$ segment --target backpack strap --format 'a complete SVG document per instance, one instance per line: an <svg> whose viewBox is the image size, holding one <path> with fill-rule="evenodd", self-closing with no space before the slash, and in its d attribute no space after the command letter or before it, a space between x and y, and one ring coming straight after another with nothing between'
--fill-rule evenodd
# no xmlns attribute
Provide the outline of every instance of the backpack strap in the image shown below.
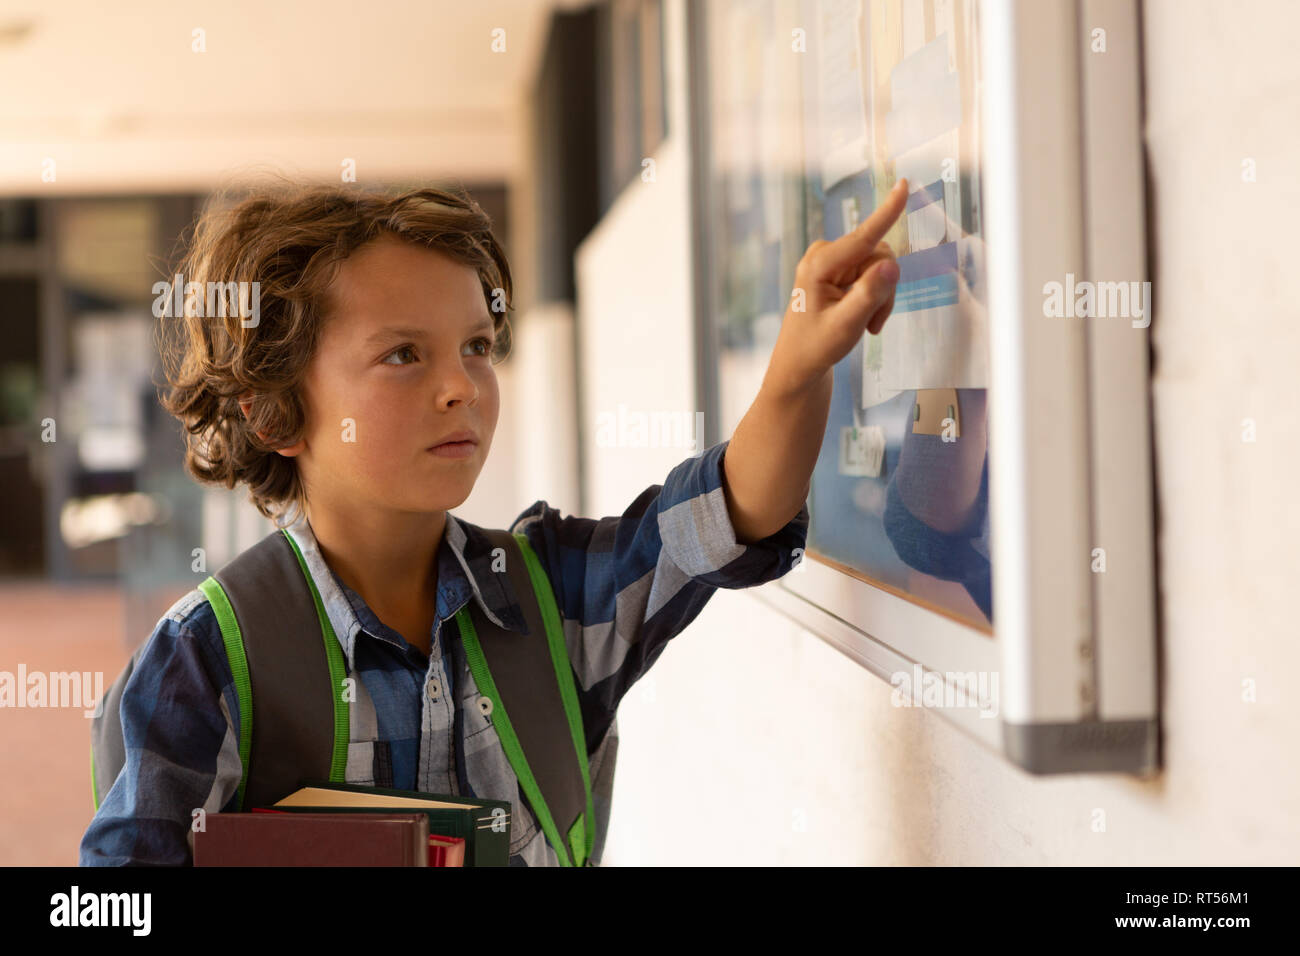
<svg viewBox="0 0 1300 956"><path fill-rule="evenodd" d="M92 718L91 733L91 773L93 802L96 812L125 764L125 747L120 720L120 708L122 693L147 642L136 648L123 670L113 684L103 695Z"/></svg>
<svg viewBox="0 0 1300 956"><path fill-rule="evenodd" d="M310 780L345 781L349 735L349 708L342 689L347 670L340 646L307 565L291 535L283 529L267 536L200 584L218 619L239 702L241 775L237 807L269 806ZM525 535L484 529L494 544L505 549L512 587L519 600L529 632L524 635L497 627L472 600L455 617L475 683L491 705L488 711L525 796L562 865L589 865L594 841L595 818L585 734L572 667L552 586ZM120 693L138 659L140 648L105 698L105 708L92 727L92 779L97 808L124 763L118 709ZM252 721L257 696L257 733ZM538 678L552 672L556 681Z"/></svg>
<svg viewBox="0 0 1300 956"><path fill-rule="evenodd" d="M286 530L280 529L248 549L199 585L217 614L238 696L240 712L240 755L243 771L238 793L238 807L269 806L298 788L305 778L344 783L349 739L349 715L343 687L347 669L338 641L301 551ZM257 701L257 730L254 734L254 697Z"/></svg>
<svg viewBox="0 0 1300 956"><path fill-rule="evenodd" d="M302 555L286 530L270 534L198 585L209 601L219 623L239 702L239 751L242 773L237 795L239 809L270 805L298 788L302 779L344 781L349 737L349 708L342 692L346 668L341 649ZM112 686L103 696L91 723L91 764L92 795L96 812L126 762L120 715L122 693L149 642L138 647ZM257 696L257 734L253 734L253 697Z"/></svg>
<svg viewBox="0 0 1300 956"><path fill-rule="evenodd" d="M562 865L586 865L592 853L595 821L586 742L577 693L553 589L525 535L487 529L490 540L505 551L507 572L523 611L529 633L524 635L495 626L472 601L455 616L470 669L480 691L492 705L487 711L526 798ZM553 673L555 681L543 679Z"/></svg>

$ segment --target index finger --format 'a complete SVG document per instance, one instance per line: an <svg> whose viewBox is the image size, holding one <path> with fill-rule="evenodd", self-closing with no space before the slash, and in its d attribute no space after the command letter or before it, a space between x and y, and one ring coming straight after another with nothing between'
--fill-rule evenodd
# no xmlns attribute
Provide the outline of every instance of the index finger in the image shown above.
<svg viewBox="0 0 1300 956"><path fill-rule="evenodd" d="M904 210L908 198L907 179L901 178L885 199L864 222L852 231L823 247L816 259L816 266L821 278L826 278L862 261L871 255Z"/></svg>

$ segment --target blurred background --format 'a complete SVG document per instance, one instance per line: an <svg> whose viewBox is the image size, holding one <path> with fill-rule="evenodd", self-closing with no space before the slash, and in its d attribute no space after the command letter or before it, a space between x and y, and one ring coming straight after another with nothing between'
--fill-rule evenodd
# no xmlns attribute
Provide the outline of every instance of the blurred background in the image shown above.
<svg viewBox="0 0 1300 956"><path fill-rule="evenodd" d="M773 324L761 322L720 395L714 276L707 267L716 203L696 162L729 110L719 90L761 87L735 23L757 23L784 44L790 21L818 4L672 0L413 2L127 0L109 7L86 0L6 0L0 9L0 385L0 670L101 672L106 687L167 608L202 579L190 567L196 540L216 567L271 530L242 493L200 487L184 474L178 426L155 401L152 294L210 193L268 172L335 183L351 167L363 185L463 184L493 218L515 273L514 351L498 370L503 403L491 457L461 517L500 528L538 498L574 515L613 515L690 454L684 447L602 448L595 439L596 415L618 408L705 411L704 447L725 439L760 379ZM1031 779L932 714L890 706L891 688L814 635L743 593L720 593L625 700L607 863L1293 863L1300 824L1300 772L1288 754L1300 721L1283 681L1299 663L1293 612L1282 605L1295 565L1295 421L1279 384L1292 379L1300 325L1282 278L1295 253L1297 79L1291 29L1300 30L1300 8L1290 2L1141 2L1149 255L1157 292L1152 369L1165 681L1166 770L1151 782L1103 775ZM80 709L0 709L0 864L71 865L92 813L88 722ZM778 124L753 145L774 155L791 146ZM779 268L785 277L808 236L796 225ZM1240 706L1244 677L1260 680L1259 706ZM1261 439L1242 453L1241 420L1257 422ZM930 30L945 0L916 0ZM1091 825L1100 806L1111 822L1108 834ZM1242 188L1245 159L1258 176Z"/></svg>

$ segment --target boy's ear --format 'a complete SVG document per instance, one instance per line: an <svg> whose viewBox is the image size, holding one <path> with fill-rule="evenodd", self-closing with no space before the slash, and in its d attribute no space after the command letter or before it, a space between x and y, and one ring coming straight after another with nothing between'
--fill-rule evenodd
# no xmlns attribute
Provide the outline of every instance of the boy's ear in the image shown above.
<svg viewBox="0 0 1300 956"><path fill-rule="evenodd" d="M294 457L304 450L305 446L304 440L300 440L293 444L275 450L281 455L287 457ZM239 398L239 405L246 419L250 418L252 402L252 393L247 393ZM264 431L258 431L257 436L265 442L270 441Z"/></svg>

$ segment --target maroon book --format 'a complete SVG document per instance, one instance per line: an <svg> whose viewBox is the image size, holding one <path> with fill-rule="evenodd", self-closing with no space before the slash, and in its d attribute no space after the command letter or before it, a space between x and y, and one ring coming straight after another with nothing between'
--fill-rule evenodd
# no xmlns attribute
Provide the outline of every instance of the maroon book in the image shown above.
<svg viewBox="0 0 1300 956"><path fill-rule="evenodd" d="M194 866L428 866L429 849L428 817L425 813L393 814L255 812L251 813L207 813L204 830L194 833Z"/></svg>
<svg viewBox="0 0 1300 956"><path fill-rule="evenodd" d="M428 839L428 867L464 867L466 848L464 838L430 833ZM290 811L280 809L259 807L251 809L251 813L269 813L288 814Z"/></svg>

